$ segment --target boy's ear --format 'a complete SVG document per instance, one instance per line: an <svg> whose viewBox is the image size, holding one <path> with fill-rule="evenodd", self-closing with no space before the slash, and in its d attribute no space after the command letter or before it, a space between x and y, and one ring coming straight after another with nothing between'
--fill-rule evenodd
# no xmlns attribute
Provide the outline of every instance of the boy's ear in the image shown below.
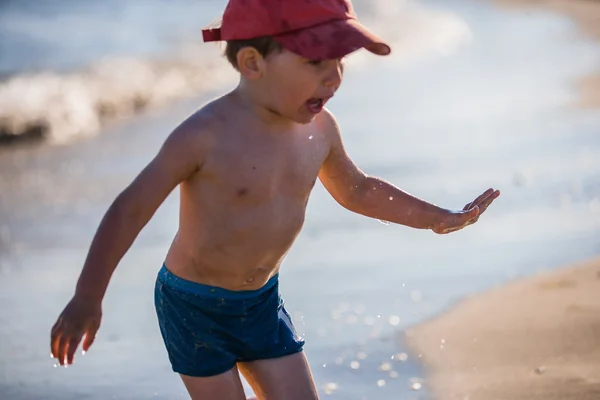
<svg viewBox="0 0 600 400"><path fill-rule="evenodd" d="M243 48L238 51L237 56L237 63L240 73L248 79L255 80L261 78L263 74L264 68L264 59L262 56L254 47L249 46Z"/></svg>

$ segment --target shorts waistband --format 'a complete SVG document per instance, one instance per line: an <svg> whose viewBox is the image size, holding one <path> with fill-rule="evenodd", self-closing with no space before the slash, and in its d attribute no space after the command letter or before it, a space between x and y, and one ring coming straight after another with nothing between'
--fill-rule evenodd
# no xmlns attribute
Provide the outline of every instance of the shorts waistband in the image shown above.
<svg viewBox="0 0 600 400"><path fill-rule="evenodd" d="M184 279L177 276L168 270L164 263L158 274L158 279L164 283L176 289L200 296L220 298L235 299L241 300L254 298L273 288L278 283L279 273L270 278L264 286L255 290L233 291L219 287L202 284Z"/></svg>

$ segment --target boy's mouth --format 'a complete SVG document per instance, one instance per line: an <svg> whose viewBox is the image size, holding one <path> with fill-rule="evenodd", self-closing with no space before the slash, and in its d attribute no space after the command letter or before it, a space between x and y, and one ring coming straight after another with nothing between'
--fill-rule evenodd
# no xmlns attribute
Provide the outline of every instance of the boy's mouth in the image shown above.
<svg viewBox="0 0 600 400"><path fill-rule="evenodd" d="M321 112L327 99L319 98L310 98L306 103L306 105L308 109L311 113L317 114Z"/></svg>

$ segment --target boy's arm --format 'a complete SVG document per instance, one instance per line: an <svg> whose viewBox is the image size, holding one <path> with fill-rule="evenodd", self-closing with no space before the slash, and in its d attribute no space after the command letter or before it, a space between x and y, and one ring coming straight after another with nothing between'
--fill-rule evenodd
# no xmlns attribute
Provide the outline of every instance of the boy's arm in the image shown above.
<svg viewBox="0 0 600 400"><path fill-rule="evenodd" d="M323 122L329 138L330 148L329 154L319 172L319 178L327 190L338 203L349 210L369 217L391 222L419 229L430 229L437 233L449 233L460 229L477 221L478 218L498 195L498 191L489 189L472 202L466 205L464 209L459 211L453 211L442 208L418 198L379 178L367 175L356 166L346 152L341 137L340 131L333 115L325 110Z"/></svg>
<svg viewBox="0 0 600 400"><path fill-rule="evenodd" d="M57 358L60 365L72 364L75 351L85 335L82 347L84 353L91 347L102 318L101 303L112 275L121 259L131 246L137 236L164 200L177 185L191 176L201 168L206 152L204 128L198 128L199 123L195 115L173 130L156 156L123 192L119 194L106 213L94 237L77 284L74 296L61 313L51 331L51 352L53 357Z"/></svg>
<svg viewBox="0 0 600 400"><path fill-rule="evenodd" d="M104 216L94 237L76 287L76 296L83 297L93 300L102 300L110 279L119 262L131 246L142 229L148 222L162 203L177 185L199 170L203 159L205 150L202 145L202 134L198 129L193 116L174 130L165 141L158 153L125 190L118 195Z"/></svg>

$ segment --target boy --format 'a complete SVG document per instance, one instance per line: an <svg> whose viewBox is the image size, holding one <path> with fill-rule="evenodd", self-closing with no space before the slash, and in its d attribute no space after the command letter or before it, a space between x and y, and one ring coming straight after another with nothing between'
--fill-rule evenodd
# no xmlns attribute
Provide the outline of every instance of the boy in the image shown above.
<svg viewBox="0 0 600 400"><path fill-rule="evenodd" d="M82 350L89 350L101 321L101 302L114 269L158 207L175 187L180 186L180 226L156 280L155 303L160 329L173 370L179 373L192 399L236 400L245 398L238 370L246 377L259 399L317 399L317 392L303 350L304 341L297 336L278 292L278 270L303 224L307 202L317 178L341 206L366 216L441 234L453 232L475 222L500 193L490 188L460 211L449 211L409 195L386 181L364 174L346 154L336 120L324 106L342 83L342 58L362 47L379 56L391 53L388 45L357 22L350 0L229 0L220 28L203 31L205 41L227 41L226 55L241 77L236 89L204 106L171 132L158 154L110 206L96 233L73 296L51 331L51 352L61 365L72 364L75 351L83 338Z"/></svg>

